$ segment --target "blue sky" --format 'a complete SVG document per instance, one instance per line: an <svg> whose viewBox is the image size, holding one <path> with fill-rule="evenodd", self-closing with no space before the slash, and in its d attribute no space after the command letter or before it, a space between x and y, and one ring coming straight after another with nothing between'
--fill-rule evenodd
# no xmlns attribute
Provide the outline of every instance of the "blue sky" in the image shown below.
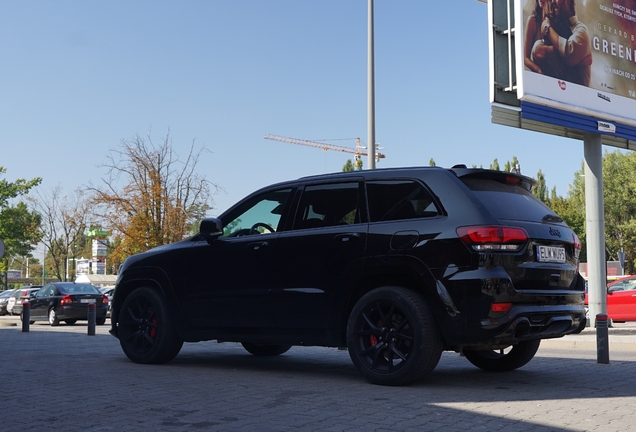
<svg viewBox="0 0 636 432"><path fill-rule="evenodd" d="M192 141L212 151L201 159L198 171L223 189L215 197L214 216L260 186L308 175L339 171L350 155L262 139L265 133L311 140L327 140L336 145L355 147L354 137L367 141L367 0L69 1L2 1L0 20L0 165L7 169L6 179L42 177L45 191L59 185L68 193L91 182L99 185L107 152L138 133L159 143L169 130L176 153L185 156ZM376 139L387 156L377 167L427 165L432 157L438 165L449 167L458 163L488 167L496 157L501 164L517 155L524 174L534 177L541 168L550 188L556 185L558 194L564 196L583 160L583 142L490 124L487 6L474 0L446 2L394 0L375 0Z"/></svg>

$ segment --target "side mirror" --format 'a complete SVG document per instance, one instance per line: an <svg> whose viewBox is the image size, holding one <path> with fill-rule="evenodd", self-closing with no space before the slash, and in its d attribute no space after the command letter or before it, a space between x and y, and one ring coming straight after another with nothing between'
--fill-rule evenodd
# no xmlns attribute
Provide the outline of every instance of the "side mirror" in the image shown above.
<svg viewBox="0 0 636 432"><path fill-rule="evenodd" d="M219 237L223 234L223 228L221 220L217 218L206 218L201 221L199 232L203 239L210 244Z"/></svg>

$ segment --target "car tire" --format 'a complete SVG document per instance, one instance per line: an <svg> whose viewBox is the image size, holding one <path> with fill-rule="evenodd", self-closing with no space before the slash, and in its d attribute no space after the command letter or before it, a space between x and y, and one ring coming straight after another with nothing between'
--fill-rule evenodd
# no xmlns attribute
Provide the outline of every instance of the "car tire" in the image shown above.
<svg viewBox="0 0 636 432"><path fill-rule="evenodd" d="M23 322L24 320L24 315L22 312L20 315L20 321ZM34 324L35 322L34 320L30 320L29 323L30 324Z"/></svg>
<svg viewBox="0 0 636 432"><path fill-rule="evenodd" d="M527 364L535 355L540 345L541 339L536 340L522 341L517 344L512 346L509 352L504 353L503 350L464 350L463 353L467 360L477 367L486 371L493 372L505 372L517 369Z"/></svg>
<svg viewBox="0 0 636 432"><path fill-rule="evenodd" d="M96 325L104 325L106 320L105 316L100 318L96 318Z"/></svg>
<svg viewBox="0 0 636 432"><path fill-rule="evenodd" d="M439 361L443 349L441 339L430 311L425 301L417 292L401 287L388 286L375 289L364 295L356 304L351 312L347 327L347 346L352 361L363 376L373 384L397 386L409 384L418 381L433 370Z"/></svg>
<svg viewBox="0 0 636 432"><path fill-rule="evenodd" d="M59 324L59 320L57 316L54 308L51 308L49 311L48 316L48 320L50 325L53 326L58 326Z"/></svg>
<svg viewBox="0 0 636 432"><path fill-rule="evenodd" d="M157 291L149 287L144 287L133 290L124 301L119 315L118 334L121 347L128 358L135 363L148 364L160 364L172 360L179 352L183 344L177 333L173 318L170 316L165 298Z"/></svg>
<svg viewBox="0 0 636 432"><path fill-rule="evenodd" d="M68 320L64 320L67 325L74 325L77 321L77 319L66 319Z"/></svg>
<svg viewBox="0 0 636 432"><path fill-rule="evenodd" d="M253 355L258 356L275 356L280 355L288 351L291 347L291 345L278 345L258 344L247 342L241 342L242 345L246 351Z"/></svg>

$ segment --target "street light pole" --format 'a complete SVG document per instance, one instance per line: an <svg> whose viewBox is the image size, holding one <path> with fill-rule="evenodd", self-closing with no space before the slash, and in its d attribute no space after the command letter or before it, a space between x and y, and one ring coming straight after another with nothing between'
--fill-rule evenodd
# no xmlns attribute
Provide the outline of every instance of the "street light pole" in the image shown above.
<svg viewBox="0 0 636 432"><path fill-rule="evenodd" d="M373 0L368 0L368 169L376 169L376 155L375 132L375 107L374 84L374 7Z"/></svg>

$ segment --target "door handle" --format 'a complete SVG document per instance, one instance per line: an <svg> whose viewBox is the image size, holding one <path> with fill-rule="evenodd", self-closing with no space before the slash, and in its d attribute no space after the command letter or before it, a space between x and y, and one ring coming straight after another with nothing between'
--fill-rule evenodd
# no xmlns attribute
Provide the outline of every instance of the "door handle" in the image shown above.
<svg viewBox="0 0 636 432"><path fill-rule="evenodd" d="M360 233L344 233L336 235L336 240L340 240L342 242L347 242L349 241L360 237Z"/></svg>
<svg viewBox="0 0 636 432"><path fill-rule="evenodd" d="M269 245L269 242L265 241L261 241L263 242L253 242L248 244L247 247L253 250L258 250L262 247L264 247Z"/></svg>

